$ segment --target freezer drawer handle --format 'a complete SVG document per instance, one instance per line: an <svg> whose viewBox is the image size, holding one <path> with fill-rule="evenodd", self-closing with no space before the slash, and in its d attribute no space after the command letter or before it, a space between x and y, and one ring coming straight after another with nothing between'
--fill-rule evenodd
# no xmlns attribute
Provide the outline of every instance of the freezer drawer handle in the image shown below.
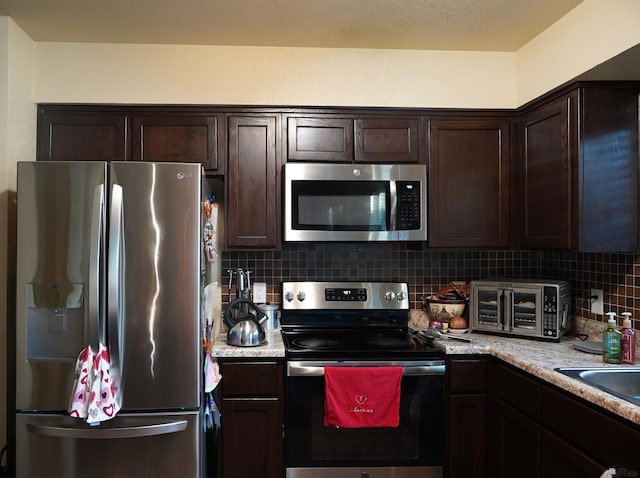
<svg viewBox="0 0 640 478"><path fill-rule="evenodd" d="M187 428L187 420L174 421L143 426L124 427L114 428L73 428L31 424L27 424L27 429L32 433L42 435L65 438L80 439L112 439L144 437L181 432Z"/></svg>

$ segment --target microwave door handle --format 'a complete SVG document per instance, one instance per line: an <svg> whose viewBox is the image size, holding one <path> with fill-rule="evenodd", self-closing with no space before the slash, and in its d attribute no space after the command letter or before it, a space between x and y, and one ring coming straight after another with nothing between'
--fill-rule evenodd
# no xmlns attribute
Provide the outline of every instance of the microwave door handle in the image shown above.
<svg viewBox="0 0 640 478"><path fill-rule="evenodd" d="M395 231L397 226L397 209L398 205L396 180L389 180L389 212L388 210L389 230L391 231Z"/></svg>

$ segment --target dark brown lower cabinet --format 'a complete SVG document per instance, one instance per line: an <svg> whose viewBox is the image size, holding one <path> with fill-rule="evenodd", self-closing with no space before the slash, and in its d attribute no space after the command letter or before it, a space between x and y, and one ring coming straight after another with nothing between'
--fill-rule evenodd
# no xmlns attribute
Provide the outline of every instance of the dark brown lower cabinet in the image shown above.
<svg viewBox="0 0 640 478"><path fill-rule="evenodd" d="M223 471L223 477L228 478L262 477L267 478L281 477L278 455L279 447L273 431L278 429L278 413L279 403L274 399L231 399L223 399L223 457L222 461Z"/></svg>
<svg viewBox="0 0 640 478"><path fill-rule="evenodd" d="M280 478L284 477L283 458L283 375L282 362L264 362L222 361L221 368L222 377L221 404L222 419L220 453L218 469L220 478Z"/></svg>
<svg viewBox="0 0 640 478"><path fill-rule="evenodd" d="M548 431L544 431L542 435L541 452L541 476L552 478L565 478L569 477L578 478L589 478L602 476L603 468L591 458Z"/></svg>
<svg viewBox="0 0 640 478"><path fill-rule="evenodd" d="M486 445L488 401L487 397L488 375L488 358L457 357L447 359L447 377L446 384L449 398L447 410L448 424L448 431L446 453L446 475L450 478L484 478L486 474Z"/></svg>
<svg viewBox="0 0 640 478"><path fill-rule="evenodd" d="M492 423L494 437L489 444L489 449L496 461L494 472L490 476L505 478L517 477L522 478L537 478L541 476L539 471L540 425L500 400L495 405L495 417Z"/></svg>
<svg viewBox="0 0 640 478"><path fill-rule="evenodd" d="M632 473L640 474L640 454L637 449L640 442L640 426L616 416L516 368L494 359L491 364L489 390L490 397L489 430L487 437L488 476L505 478L512 477L572 478L599 477L608 468L615 467Z"/></svg>
<svg viewBox="0 0 640 478"><path fill-rule="evenodd" d="M543 392L542 411L545 428L594 462L600 465L600 474L606 469L613 467L620 467L634 472L640 477L640 426L600 410L596 407L584 401L569 395L551 386L543 386Z"/></svg>

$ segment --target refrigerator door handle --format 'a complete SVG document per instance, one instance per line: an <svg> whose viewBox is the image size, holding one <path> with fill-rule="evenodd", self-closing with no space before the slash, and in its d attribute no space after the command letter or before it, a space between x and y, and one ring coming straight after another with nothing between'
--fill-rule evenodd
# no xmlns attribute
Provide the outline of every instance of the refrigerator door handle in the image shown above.
<svg viewBox="0 0 640 478"><path fill-rule="evenodd" d="M140 426L109 428L102 428L98 427L90 428L77 428L46 425L27 424L28 431L34 434L50 436L62 438L83 439L118 439L144 437L167 434L176 433L186 430L187 426L187 420L172 421Z"/></svg>
<svg viewBox="0 0 640 478"><path fill-rule="evenodd" d="M104 328L102 312L100 308L100 292L102 268L101 265L103 244L102 243L103 238L104 194L104 183L95 187L93 201L91 217L89 272L88 309L88 335L87 342L97 354L99 342L104 341Z"/></svg>
<svg viewBox="0 0 640 478"><path fill-rule="evenodd" d="M121 185L114 184L111 191L109 237L107 297L108 342L112 373L117 374L113 380L119 384L118 393L122 395L122 368L124 360L123 354L124 348L124 339L123 335L125 318L124 295L124 250L125 246L124 239L124 226L123 189Z"/></svg>

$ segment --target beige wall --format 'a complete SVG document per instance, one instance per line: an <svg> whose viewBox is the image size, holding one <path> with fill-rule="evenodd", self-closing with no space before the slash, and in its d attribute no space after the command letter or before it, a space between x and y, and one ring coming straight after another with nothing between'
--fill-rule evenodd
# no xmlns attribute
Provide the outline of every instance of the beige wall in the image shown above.
<svg viewBox="0 0 640 478"><path fill-rule="evenodd" d="M7 306L9 300L13 301L13 297L7 297L8 279L13 274L15 225L9 218L14 218L16 182L16 163L20 160L35 160L35 131L34 78L34 44L14 22L6 17L0 17L0 305L0 381L0 444L4 445L6 441L6 415L7 403L6 398L7 382L5 362L7 347Z"/></svg>
<svg viewBox="0 0 640 478"><path fill-rule="evenodd" d="M36 101L43 102L171 103L283 105L321 105L435 107L512 107L515 102L515 55L510 53L298 48L196 46L43 43L36 43Z"/></svg>
<svg viewBox="0 0 640 478"><path fill-rule="evenodd" d="M640 0L585 0L562 18L523 47L517 53L517 61L516 76L517 104L521 105L570 80L626 50L640 44Z"/></svg>
<svg viewBox="0 0 640 478"><path fill-rule="evenodd" d="M0 16L0 364L6 364L5 358L7 353L7 298L8 226L8 209L10 182L9 177L10 173L7 155L8 91L8 42L9 18ZM4 446L6 442L6 412L7 407L6 386L7 380L6 369L3 365L0 369L0 446Z"/></svg>
<svg viewBox="0 0 640 478"><path fill-rule="evenodd" d="M161 103L364 106L495 108L515 108L570 80L635 45L640 45L640 0L584 0L581 4L515 53L297 48L100 44L76 44L40 42L36 44L36 102L115 103Z"/></svg>

